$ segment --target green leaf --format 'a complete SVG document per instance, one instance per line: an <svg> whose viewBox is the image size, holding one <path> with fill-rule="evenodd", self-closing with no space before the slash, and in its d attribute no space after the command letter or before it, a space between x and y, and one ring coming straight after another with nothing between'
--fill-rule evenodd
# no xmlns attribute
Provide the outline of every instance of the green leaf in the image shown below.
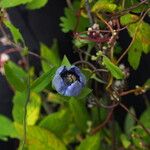
<svg viewBox="0 0 150 150"><path fill-rule="evenodd" d="M7 20L4 21L5 26L9 29L13 37L14 42L17 43L21 42L21 43L25 45L24 40L19 30L19 29L16 28L12 23ZM10 3L11 3L11 2L10 1Z"/></svg>
<svg viewBox="0 0 150 150"><path fill-rule="evenodd" d="M27 122L27 125L34 125L38 119L40 114L41 101L39 96L37 94L33 93L31 93L29 102L27 106L27 114L26 118ZM21 123L19 124L23 124L24 113L24 109L27 98L27 94L24 92L16 92L14 97L13 100L13 111L12 109L13 118L15 121L16 122Z"/></svg>
<svg viewBox="0 0 150 150"><path fill-rule="evenodd" d="M121 138L121 141L125 149L127 149L131 144L131 143L128 139L125 134L122 134L120 138Z"/></svg>
<svg viewBox="0 0 150 150"><path fill-rule="evenodd" d="M89 121L89 116L84 102L73 97L69 100L69 106L74 118L76 124L78 128L84 132L86 132L87 128L87 121Z"/></svg>
<svg viewBox="0 0 150 150"><path fill-rule="evenodd" d="M30 96L30 100L27 106L27 125L32 125L36 124L37 120L38 121L40 114L41 103L41 99L40 96L35 93L31 93Z"/></svg>
<svg viewBox="0 0 150 150"><path fill-rule="evenodd" d="M142 54L142 46L140 42L136 41L135 41L130 48L128 52L128 61L130 65L131 65L134 70L136 70L138 67L139 66Z"/></svg>
<svg viewBox="0 0 150 150"><path fill-rule="evenodd" d="M50 131L56 135L61 138L62 136L66 131L68 129L71 118L71 114L70 113L67 109L62 109L64 110L61 110L58 112L53 113L43 118L41 122L40 121L39 126L46 129Z"/></svg>
<svg viewBox="0 0 150 150"><path fill-rule="evenodd" d="M80 95L75 98L77 99L80 100L78 99L83 99L89 95L92 91L93 90L87 87L83 88L80 94L78 94Z"/></svg>
<svg viewBox="0 0 150 150"><path fill-rule="evenodd" d="M69 97L61 95L57 93L53 94L55 93L49 92L48 94L47 101L58 104L61 104L65 102L68 102L69 98Z"/></svg>
<svg viewBox="0 0 150 150"><path fill-rule="evenodd" d="M26 72L21 68L14 63L10 61L4 65L6 77L8 81L16 90L21 91L25 90L27 86L27 81L26 83L27 76Z"/></svg>
<svg viewBox="0 0 150 150"><path fill-rule="evenodd" d="M103 62L107 69L111 72L112 76L116 78L117 79L123 79L124 77L124 75L122 71L119 67L112 63L108 57L104 56L103 58Z"/></svg>
<svg viewBox="0 0 150 150"><path fill-rule="evenodd" d="M75 9L69 8L65 8L64 13L65 11L65 16L61 17L60 16L60 21L61 21L60 25L62 29L62 31L66 33L66 32L73 31L75 28L78 21L77 18L77 16L76 16L78 12L76 11L80 9L80 3L77 1L76 0L73 4L73 8ZM79 24L77 30L77 32L84 31L89 25L88 19L86 19L81 16L80 15L80 19Z"/></svg>
<svg viewBox="0 0 150 150"><path fill-rule="evenodd" d="M130 24L128 27L128 31L131 37L134 38L134 41L132 45L129 49L128 60L130 64L133 68L133 69L137 69L139 65L140 61L140 60L142 53L143 52L147 54L149 51L150 53L150 26L149 24L144 22L145 21L141 21L133 24Z"/></svg>
<svg viewBox="0 0 150 150"><path fill-rule="evenodd" d="M128 113L125 119L125 124L124 129L125 127L125 133L129 135L129 133L130 133L132 128L134 127L135 123L135 121L129 113ZM130 112L134 114L135 114L135 112L133 108L130 108Z"/></svg>
<svg viewBox="0 0 150 150"><path fill-rule="evenodd" d="M12 113L14 121L19 123L22 124L23 124L24 110L24 108L26 100L26 93L24 92L16 92L13 98L13 106Z"/></svg>
<svg viewBox="0 0 150 150"><path fill-rule="evenodd" d="M117 9L117 5L111 2L112 1L104 0L100 0L96 2L93 6L91 10L93 12L100 12L98 11L107 12L113 12Z"/></svg>
<svg viewBox="0 0 150 150"><path fill-rule="evenodd" d="M66 56L67 55L64 55L61 65L62 66L66 66L70 67L71 65L71 64Z"/></svg>
<svg viewBox="0 0 150 150"><path fill-rule="evenodd" d="M56 70L56 68L54 67L52 68L48 71L49 72L44 73L33 82L31 86L31 90L34 92L38 92L36 93L40 92L45 88L46 88L47 85L48 87L48 83L49 85L53 77Z"/></svg>
<svg viewBox="0 0 150 150"><path fill-rule="evenodd" d="M131 14L127 14L125 15L120 17L120 23L123 25L127 25L135 22L139 20L139 16Z"/></svg>
<svg viewBox="0 0 150 150"><path fill-rule="evenodd" d="M150 116L149 118L150 112L150 108L149 108L145 110L143 114L142 114L140 118L140 122L143 123L144 126L150 129Z"/></svg>
<svg viewBox="0 0 150 150"><path fill-rule="evenodd" d="M12 1L8 0L1 0L0 3L0 7L3 8L8 8L17 6L23 4L25 4L32 1L33 0L10 0Z"/></svg>
<svg viewBox="0 0 150 150"><path fill-rule="evenodd" d="M54 134L47 130L39 127L37 126L27 126L26 144L27 149L30 150L67 150L65 146L62 141L57 138ZM16 128L18 132L19 135L20 133L20 138L22 141L23 137L23 127L20 125L15 123Z"/></svg>
<svg viewBox="0 0 150 150"><path fill-rule="evenodd" d="M16 138L18 137L16 130L11 120L2 115L0 115L0 139L5 140L7 140L7 137Z"/></svg>
<svg viewBox="0 0 150 150"><path fill-rule="evenodd" d="M135 41L136 43L136 39L142 46L142 51L147 54L149 51L150 53L150 35L149 37L150 33L150 25L148 23L142 22L140 24L138 23L133 24L128 27L128 32L129 32L131 37L133 37L133 34L134 36L136 30L134 29L138 28L137 33L136 31L136 36ZM140 47L139 48L140 50Z"/></svg>
<svg viewBox="0 0 150 150"><path fill-rule="evenodd" d="M83 140L79 146L78 145L77 150L100 150L100 139L101 141L100 134L98 133L92 136L87 136L85 140Z"/></svg>
<svg viewBox="0 0 150 150"><path fill-rule="evenodd" d="M33 10L34 9L38 9L45 6L47 4L48 0L33 0L29 3L27 3L26 7L29 9Z"/></svg>
<svg viewBox="0 0 150 150"><path fill-rule="evenodd" d="M53 45L57 42L54 41L52 48L49 48L45 45L41 43L40 47L41 53L41 57L45 59L46 60L42 60L42 67L44 72L50 71L48 70L53 66L59 66L60 64L60 59L58 51L59 50L54 47L56 45Z"/></svg>

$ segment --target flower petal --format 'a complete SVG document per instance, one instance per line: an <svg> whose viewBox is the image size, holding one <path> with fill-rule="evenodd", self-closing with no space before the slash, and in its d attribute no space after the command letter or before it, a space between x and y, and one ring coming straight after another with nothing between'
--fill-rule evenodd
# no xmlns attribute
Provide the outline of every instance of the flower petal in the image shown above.
<svg viewBox="0 0 150 150"><path fill-rule="evenodd" d="M57 92L64 95L65 92L67 88L67 86L64 82L60 75L58 74L56 74L53 79L52 82L52 84L55 88Z"/></svg>
<svg viewBox="0 0 150 150"><path fill-rule="evenodd" d="M79 95L81 90L83 86L82 85L79 81L76 81L69 86L68 87L65 92L65 96L75 96Z"/></svg>

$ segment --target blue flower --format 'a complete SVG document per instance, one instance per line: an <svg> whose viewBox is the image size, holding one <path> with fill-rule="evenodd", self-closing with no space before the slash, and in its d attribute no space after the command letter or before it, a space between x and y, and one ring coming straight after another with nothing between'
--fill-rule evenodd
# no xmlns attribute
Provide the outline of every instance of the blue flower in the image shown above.
<svg viewBox="0 0 150 150"><path fill-rule="evenodd" d="M52 81L52 84L55 88L57 92L65 96L76 96L80 94L81 89L85 86L86 82L85 76L81 73L79 68L75 66L68 67L64 66L60 66L62 67L58 68Z"/></svg>

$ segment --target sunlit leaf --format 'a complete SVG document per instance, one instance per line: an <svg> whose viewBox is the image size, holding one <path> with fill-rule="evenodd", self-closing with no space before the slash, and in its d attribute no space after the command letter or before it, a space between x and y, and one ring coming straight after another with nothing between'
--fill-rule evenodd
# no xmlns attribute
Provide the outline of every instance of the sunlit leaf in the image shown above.
<svg viewBox="0 0 150 150"><path fill-rule="evenodd" d="M26 7L29 9L33 10L34 9L38 9L44 6L45 6L48 1L49 0L33 0L29 3L27 3Z"/></svg>
<svg viewBox="0 0 150 150"><path fill-rule="evenodd" d="M62 136L66 131L68 129L71 118L71 115L69 111L65 109L63 110L61 110L58 112L50 114L42 119L42 120L39 124L39 126L46 129L50 131L56 135L60 137L62 137Z"/></svg>
<svg viewBox="0 0 150 150"><path fill-rule="evenodd" d="M93 5L95 6L93 6L91 11L94 12L104 11L105 12L113 12L117 9L117 5L113 3L111 2L113 1L103 0L99 0Z"/></svg>
<svg viewBox="0 0 150 150"><path fill-rule="evenodd" d="M130 140L127 138L125 134L122 134L120 138L121 138L121 141L125 149L126 148L127 149L131 144Z"/></svg>
<svg viewBox="0 0 150 150"><path fill-rule="evenodd" d="M57 138L54 134L47 130L43 128L41 128L37 126L28 126L27 128L26 143L25 143L28 150L67 150L65 146L62 141ZM20 125L15 123L16 128L18 132L19 135L20 133L20 140L24 139L23 138L23 126Z"/></svg>
<svg viewBox="0 0 150 150"><path fill-rule="evenodd" d="M139 20L139 16L131 14L127 14L120 17L120 23L123 25L127 25L133 23L134 23Z"/></svg>
<svg viewBox="0 0 150 150"><path fill-rule="evenodd" d="M37 121L38 120L40 115L41 101L40 96L34 93L31 93L30 95L30 99L28 104L27 107L27 125L34 125Z"/></svg>
<svg viewBox="0 0 150 150"><path fill-rule="evenodd" d="M8 0L1 0L0 3L0 7L3 8L7 8L17 6L23 4L25 4L32 1L33 0L10 0L12 1Z"/></svg>
<svg viewBox="0 0 150 150"><path fill-rule="evenodd" d="M31 93L30 95L30 99L27 106L27 114L26 118L27 122L27 125L34 125L36 122L38 120L40 111L41 103L40 97L36 94L35 93ZM27 95L26 92L16 92L16 93L13 99L13 111L12 109L13 118L15 121L16 122L21 123L19 124L23 124L24 113L25 105L27 99Z"/></svg>
<svg viewBox="0 0 150 150"><path fill-rule="evenodd" d="M100 134L98 133L92 136L87 136L85 140L83 140L79 146L78 145L77 150L100 150L100 139L101 141Z"/></svg>

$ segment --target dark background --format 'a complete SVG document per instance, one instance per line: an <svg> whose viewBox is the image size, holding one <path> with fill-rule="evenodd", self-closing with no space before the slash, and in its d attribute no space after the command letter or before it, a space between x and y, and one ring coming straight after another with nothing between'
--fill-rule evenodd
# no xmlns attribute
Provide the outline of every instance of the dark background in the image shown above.
<svg viewBox="0 0 150 150"><path fill-rule="evenodd" d="M24 9L24 7L18 7L8 10L10 18L15 26L19 28L25 39L26 43L30 50L39 53L39 42L42 42L50 46L52 43L53 38L57 38L58 40L60 52L62 55L66 53L72 62L76 60L76 58L72 52L71 35L62 33L59 26L60 20L59 22L59 17L63 15L63 10L66 5L65 1L59 0L61 1L55 1L50 0L47 5L43 8L39 10L31 11ZM11 118L11 114L12 102L11 102L13 94L6 81L4 77L0 75L0 113L10 117ZM129 79L129 87L133 87L137 84L142 85L146 79L150 78L150 69L149 62L150 56L145 54L142 59L139 69L135 72L131 72L132 76ZM124 103L128 106L134 106L138 117L144 109L145 105L143 102L143 97L141 96L134 97L133 95L129 95L123 99ZM16 149L17 142L13 140L9 140L8 142L0 142L0 150ZM126 31L120 32L120 43L124 50L129 44L130 39ZM115 112L115 117L120 123L122 127L123 122L125 115L125 111L118 107ZM35 57L31 59L31 64L35 65L37 69L37 73L40 68L40 63ZM150 18L146 18L147 21Z"/></svg>

